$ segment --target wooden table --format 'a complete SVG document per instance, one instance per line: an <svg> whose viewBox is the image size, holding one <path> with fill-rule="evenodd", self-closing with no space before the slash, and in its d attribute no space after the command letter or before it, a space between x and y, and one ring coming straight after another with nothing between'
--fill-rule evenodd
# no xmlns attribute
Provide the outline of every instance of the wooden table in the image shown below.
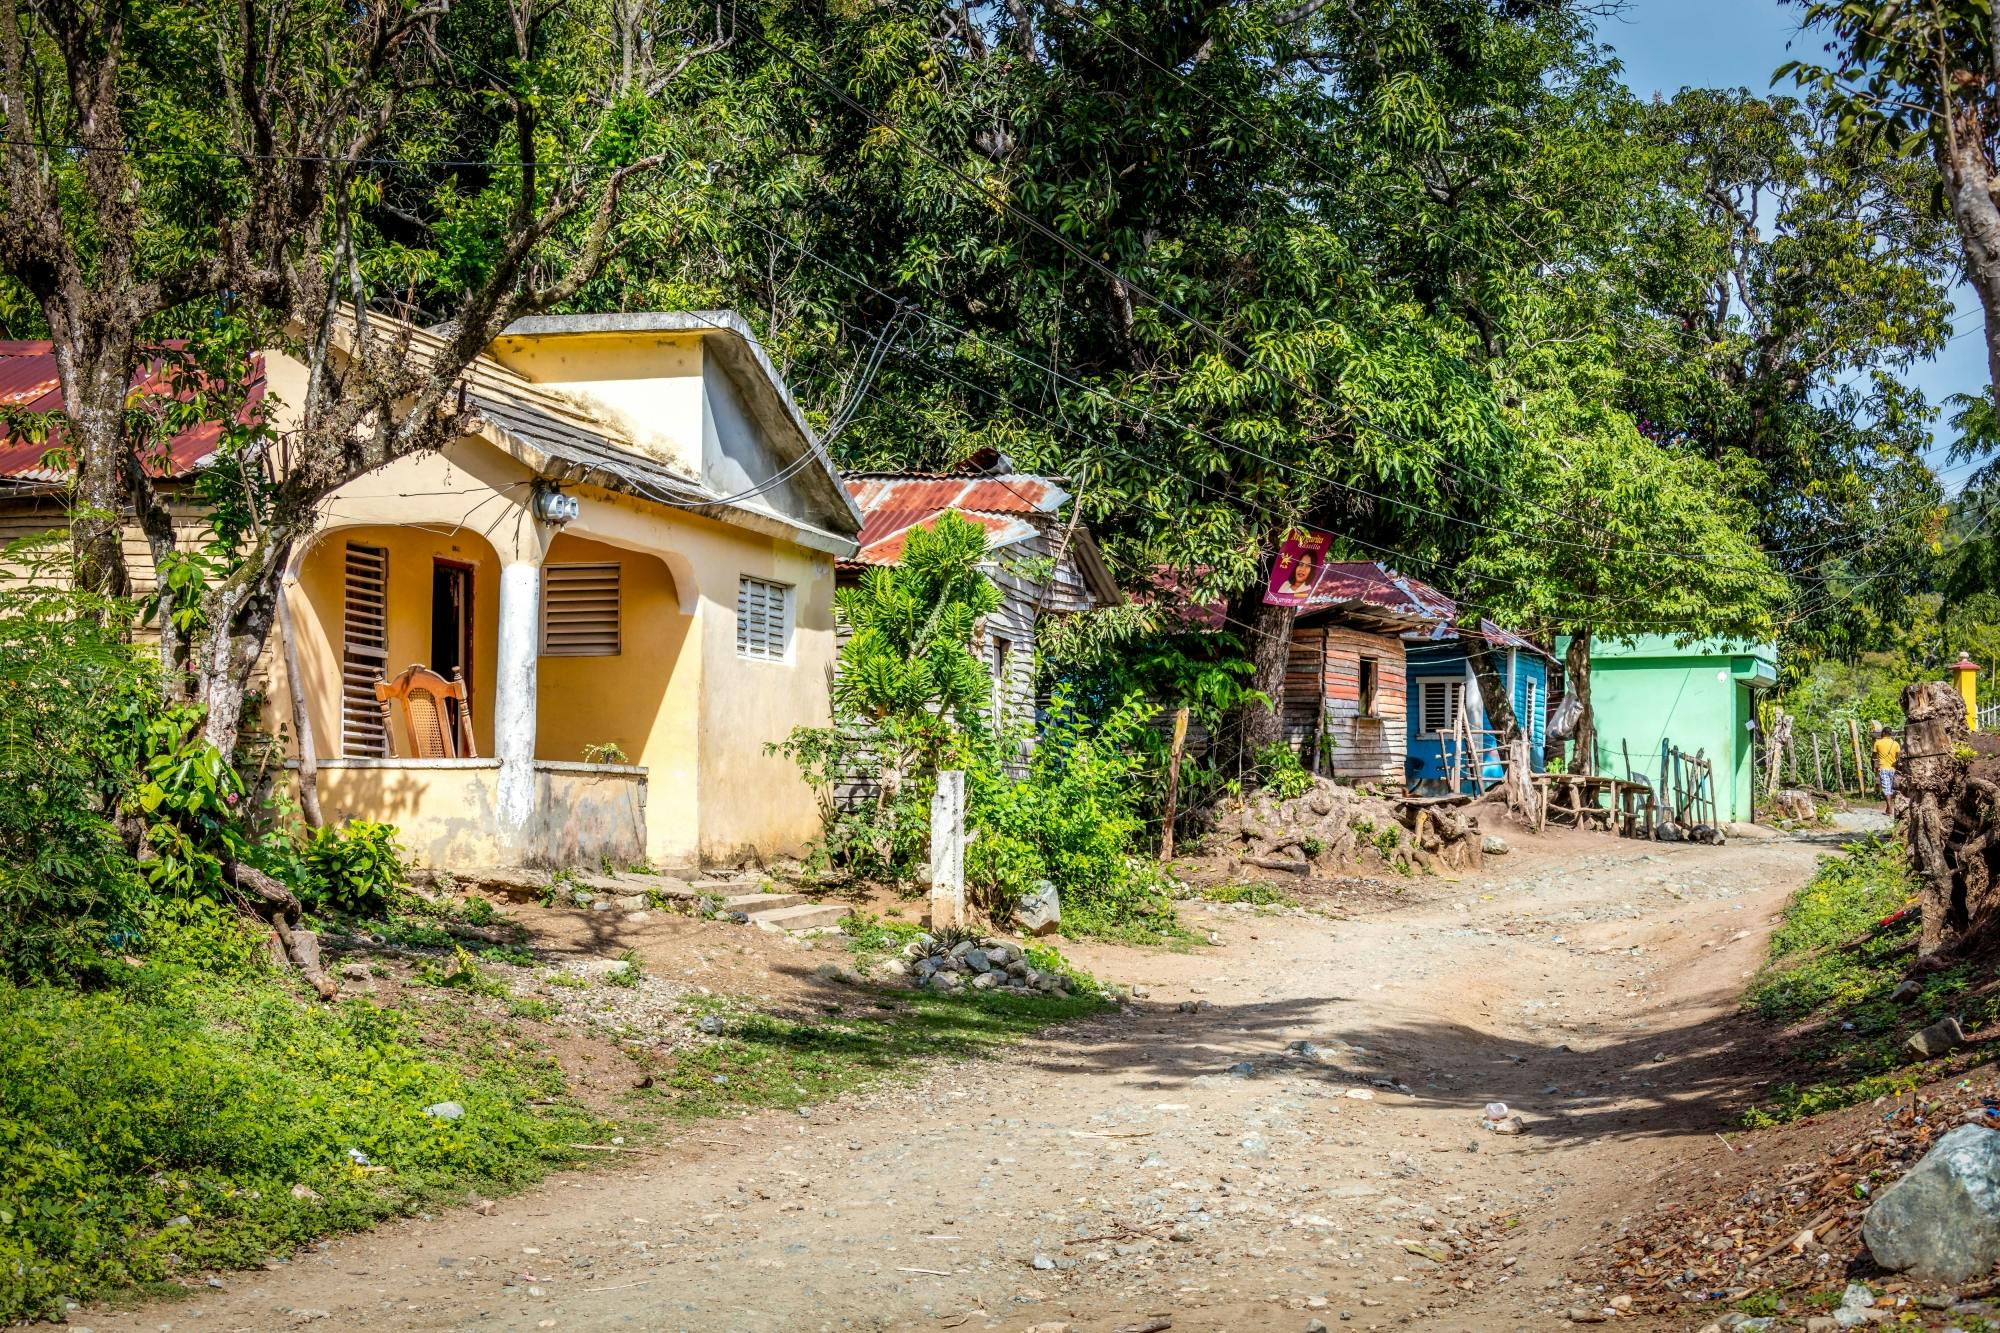
<svg viewBox="0 0 2000 1333"><path fill-rule="evenodd" d="M1573 827L1581 828L1593 824L1607 831L1612 831L1614 816L1618 809L1620 788L1631 785L1608 776L1559 773L1534 774L1533 782L1543 789L1542 812L1543 821L1552 814ZM1606 804L1598 803L1607 796Z"/></svg>

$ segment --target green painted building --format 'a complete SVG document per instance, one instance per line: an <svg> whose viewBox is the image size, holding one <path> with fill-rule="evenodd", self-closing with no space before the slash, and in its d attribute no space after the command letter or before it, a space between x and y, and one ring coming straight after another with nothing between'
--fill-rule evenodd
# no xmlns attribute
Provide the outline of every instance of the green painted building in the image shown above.
<svg viewBox="0 0 2000 1333"><path fill-rule="evenodd" d="M1776 645L1713 639L1680 646L1669 636L1647 635L1628 640L1595 639L1592 645L1591 693L1597 734L1597 772L1623 777L1629 770L1658 782L1663 744L1669 742L1690 754L1700 751L1715 762L1717 812L1723 820L1749 821L1753 816L1754 788L1753 732L1756 692L1776 685ZM1557 648L1559 657L1567 647L1565 640Z"/></svg>

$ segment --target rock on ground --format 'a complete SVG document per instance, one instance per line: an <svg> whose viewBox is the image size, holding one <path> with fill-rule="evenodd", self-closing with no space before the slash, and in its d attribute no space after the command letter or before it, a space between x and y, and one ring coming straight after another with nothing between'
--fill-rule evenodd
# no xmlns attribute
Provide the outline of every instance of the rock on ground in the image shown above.
<svg viewBox="0 0 2000 1333"><path fill-rule="evenodd" d="M1966 1037L1960 1022L1956 1017L1945 1017L1913 1034L1905 1043L1905 1049L1918 1058L1929 1058L1944 1054L1965 1043Z"/></svg>
<svg viewBox="0 0 2000 1333"><path fill-rule="evenodd" d="M1964 1124L1945 1135L1906 1176L1881 1194L1864 1217L1863 1238L1876 1262L1893 1271L1907 1271L1924 1280L1961 1284L1987 1274L2000 1259L2000 1132Z"/></svg>

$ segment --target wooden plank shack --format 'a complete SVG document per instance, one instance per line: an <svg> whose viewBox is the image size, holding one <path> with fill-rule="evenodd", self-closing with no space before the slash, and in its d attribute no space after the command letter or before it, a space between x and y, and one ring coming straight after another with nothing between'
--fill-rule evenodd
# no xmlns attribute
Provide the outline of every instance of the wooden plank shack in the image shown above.
<svg viewBox="0 0 2000 1333"><path fill-rule="evenodd" d="M1290 648L1281 722L1284 736L1311 770L1344 782L1399 787L1406 785L1410 696L1407 636L1449 623L1453 608L1441 594L1374 561L1329 561L1318 567L1308 591L1283 590L1284 602L1298 608ZM1282 594L1267 591L1267 602Z"/></svg>
<svg viewBox="0 0 2000 1333"><path fill-rule="evenodd" d="M1284 735L1310 769L1342 781L1402 784L1406 757L1407 671L1405 646L1398 632L1370 629L1315 616L1321 622L1296 628L1291 642L1285 691Z"/></svg>

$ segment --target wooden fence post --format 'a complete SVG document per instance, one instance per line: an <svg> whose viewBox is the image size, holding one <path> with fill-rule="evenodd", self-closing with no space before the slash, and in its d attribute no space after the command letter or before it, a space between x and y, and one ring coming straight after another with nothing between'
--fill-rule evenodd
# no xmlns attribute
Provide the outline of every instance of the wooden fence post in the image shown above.
<svg viewBox="0 0 2000 1333"><path fill-rule="evenodd" d="M1773 706L1771 728L1765 735L1765 759L1768 769L1766 788L1767 800L1775 796L1780 783L1782 761L1785 747L1790 738L1791 720L1782 710Z"/></svg>
<svg viewBox="0 0 2000 1333"><path fill-rule="evenodd" d="M1849 718L1848 723L1857 779L1857 790L1865 794L1869 789L1866 767L1863 759L1864 751L1857 719Z"/></svg>
<svg viewBox="0 0 2000 1333"><path fill-rule="evenodd" d="M1813 749L1815 768L1816 787L1822 790L1827 790L1826 785L1820 739L1816 733L1812 733Z"/></svg>
<svg viewBox="0 0 2000 1333"><path fill-rule="evenodd" d="M1176 710L1171 745L1164 801L1163 822L1159 859L1163 862L1172 860L1174 852L1179 775L1189 723L1189 707L1183 706Z"/></svg>
<svg viewBox="0 0 2000 1333"><path fill-rule="evenodd" d="M964 837L964 772L956 770L938 771L936 788L931 803L931 864L930 925L932 929L963 926L966 920L963 869Z"/></svg>

